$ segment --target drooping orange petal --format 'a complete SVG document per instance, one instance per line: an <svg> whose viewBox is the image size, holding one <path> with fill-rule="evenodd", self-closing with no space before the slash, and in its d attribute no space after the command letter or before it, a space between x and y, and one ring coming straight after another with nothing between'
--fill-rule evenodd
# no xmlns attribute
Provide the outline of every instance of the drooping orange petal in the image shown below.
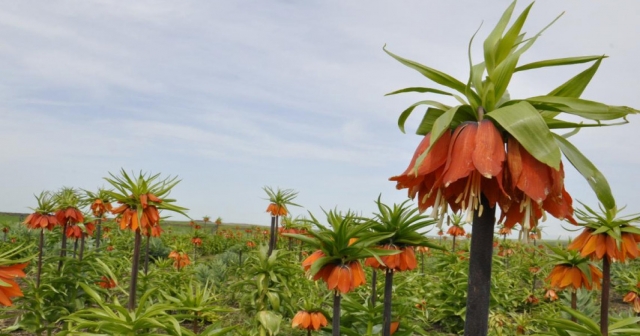
<svg viewBox="0 0 640 336"><path fill-rule="evenodd" d="M632 259L636 258L640 255L640 251L638 249L637 243L631 235L627 233L623 233L622 236L622 243L625 247L627 251L628 256Z"/></svg>
<svg viewBox="0 0 640 336"><path fill-rule="evenodd" d="M327 287L329 290L333 290L337 288L339 284L340 276L340 266L336 266L331 269L331 272L326 282L327 283Z"/></svg>
<svg viewBox="0 0 640 336"><path fill-rule="evenodd" d="M524 149L521 149L520 145L514 137L508 137L507 144L507 161L506 170L508 170L509 175L505 175L506 184L510 186L511 188L515 188L522 173L522 156L521 151Z"/></svg>
<svg viewBox="0 0 640 336"><path fill-rule="evenodd" d="M472 155L472 160L475 167L481 175L488 179L497 176L502 170L503 163L505 159L505 152L503 139L495 125L489 119L485 119L478 122L475 143L475 148Z"/></svg>
<svg viewBox="0 0 640 336"><path fill-rule="evenodd" d="M550 167L539 161L525 150L521 148L520 152L522 160L522 172L516 184L517 188L521 190L535 202L540 203L546 199L551 190L551 178L549 173Z"/></svg>
<svg viewBox="0 0 640 336"><path fill-rule="evenodd" d="M578 267L573 267L571 270L571 274L570 278L572 279L572 284L575 289L577 289L581 287L582 279L582 273Z"/></svg>
<svg viewBox="0 0 640 336"><path fill-rule="evenodd" d="M352 277L351 272L349 267L343 265L341 266L336 267L339 271L338 290L342 293L344 294L349 292L352 288Z"/></svg>
<svg viewBox="0 0 640 336"><path fill-rule="evenodd" d="M587 242L591 236L591 234L593 230L586 228L567 246L568 251L569 250L581 250Z"/></svg>
<svg viewBox="0 0 640 336"><path fill-rule="evenodd" d="M399 327L399 322L397 321L392 321L390 324L390 335L392 335L396 332Z"/></svg>
<svg viewBox="0 0 640 336"><path fill-rule="evenodd" d="M452 183L462 178L469 176L470 173L475 170L472 157L475 147L476 137L478 126L476 122L466 122L457 127L452 137L451 143L449 147L448 159L447 162L442 180L446 188Z"/></svg>
<svg viewBox="0 0 640 336"><path fill-rule="evenodd" d="M549 213L553 216L561 220L566 219L571 223L575 225L577 223L573 216L572 198L567 191L563 189L560 194L560 197L553 194L546 198L543 203L543 208Z"/></svg>
<svg viewBox="0 0 640 336"><path fill-rule="evenodd" d="M603 234L598 234L597 236L596 249L595 254L598 260L602 259L606 252L606 237L604 237L609 235Z"/></svg>
<svg viewBox="0 0 640 336"><path fill-rule="evenodd" d="M581 256L585 257L589 255L595 251L597 247L597 235L591 235L581 251Z"/></svg>
<svg viewBox="0 0 640 336"><path fill-rule="evenodd" d="M318 312L314 312L310 314L311 320L311 328L314 330L320 330L321 327L323 327L322 322L322 317L323 317L322 313Z"/></svg>

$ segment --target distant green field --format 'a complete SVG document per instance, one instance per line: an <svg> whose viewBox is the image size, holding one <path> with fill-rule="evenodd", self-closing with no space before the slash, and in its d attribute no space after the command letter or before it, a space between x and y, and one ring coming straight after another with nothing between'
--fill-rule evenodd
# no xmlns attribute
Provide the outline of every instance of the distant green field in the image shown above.
<svg viewBox="0 0 640 336"><path fill-rule="evenodd" d="M0 224L5 223L11 223L9 224L17 223L24 219L28 214L22 214L8 213L0 212ZM178 231L186 231L190 229L189 221L167 221L163 223L163 227L172 227ZM258 225L251 224L237 223L223 223L219 228L220 230L225 229L234 229L237 227L242 230ZM201 225L203 229L208 230L216 230L213 228L215 224L211 222L205 225L204 225L202 221L196 221L197 224Z"/></svg>
<svg viewBox="0 0 640 336"><path fill-rule="evenodd" d="M21 219L22 215L18 214L12 214L4 213L0 213L0 223L8 222L10 223L19 222Z"/></svg>

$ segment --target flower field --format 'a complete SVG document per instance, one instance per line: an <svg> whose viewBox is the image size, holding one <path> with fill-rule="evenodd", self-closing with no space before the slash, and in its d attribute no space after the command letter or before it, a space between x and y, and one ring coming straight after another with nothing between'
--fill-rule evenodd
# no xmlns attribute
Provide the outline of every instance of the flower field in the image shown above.
<svg viewBox="0 0 640 336"><path fill-rule="evenodd" d="M20 335L116 335L166 334L173 335L283 335L330 334L334 325L335 296L340 298L338 325L343 335L379 335L383 329L386 288L391 287L390 332L395 335L456 335L463 331L468 280L470 238L457 233L465 227L454 218L448 234L436 235L436 222L406 204L389 206L378 201L380 212L365 218L334 212L312 219L286 217L285 211L278 212L279 225L273 236L268 226L230 225L208 219L163 223L159 234L142 238L138 262L135 307L129 309L136 239L134 231L123 229L110 215L102 220L99 247L95 228L88 230L89 224L97 224L97 219L90 215L91 207L81 208L86 214L79 236L68 230L66 253L61 256L63 226L57 225L51 229L29 229L17 215L3 215L3 240L0 251L0 279L5 285L0 288L4 333ZM580 331L578 335L599 335L597 324L601 294L601 264L590 261L579 238L568 245L580 247L575 250L567 250L567 242L541 240L535 232L519 240L505 239L505 229L495 231L489 328L490 335L564 335L566 331ZM640 309L640 264L635 259L611 265L610 327L621 335L637 335ZM322 250L344 252L339 261L356 267L339 268ZM40 285L37 279L38 242L42 231L44 239ZM414 247L387 240L404 231L406 242L413 238ZM342 245L323 249L321 245L326 233ZM418 229L430 230L430 239L418 233ZM268 252L274 236L276 241L270 256ZM628 258L638 256L631 246ZM316 263L321 258L330 269Z"/></svg>
<svg viewBox="0 0 640 336"><path fill-rule="evenodd" d="M628 214L623 205L617 203L606 177L569 139L583 129L625 125L639 110L581 98L606 55L580 56L541 60L522 64L519 59L561 15L530 37L522 31L533 3L516 15L513 1L483 41L481 61L473 51L475 32L468 43L468 77L465 81L382 48L389 57L439 87L406 87L387 95L409 93L436 96L446 100L421 100L402 110L396 123L402 133L409 116L420 107L426 108L416 131L416 149L395 175L390 172L385 178L407 197L399 203L386 203L382 194L372 201L375 210L371 214L340 207L294 217L290 210L318 205L298 204L298 191L264 186L264 223L230 224L221 217L190 218L188 205L172 197L172 191L181 187L179 177L147 172L106 172L98 179L108 186L92 191L69 186L37 193L27 214L0 214L2 233L0 248L0 333L8 335L238 335L255 336L300 335L366 336L437 335L544 335L577 336L640 335L640 214ZM517 72L586 64L586 68L547 93L526 98L512 98L508 88ZM597 204L585 204L565 181L565 168L571 165L597 198ZM548 219L574 235L570 241L543 239L544 222ZM174 215L188 221L168 221Z"/></svg>

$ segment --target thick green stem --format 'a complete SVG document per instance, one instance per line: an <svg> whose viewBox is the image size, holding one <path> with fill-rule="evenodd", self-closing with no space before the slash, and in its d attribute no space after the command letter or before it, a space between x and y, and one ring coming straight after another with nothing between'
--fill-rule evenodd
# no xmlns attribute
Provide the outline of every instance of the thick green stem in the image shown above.
<svg viewBox="0 0 640 336"><path fill-rule="evenodd" d="M303 243L301 240L299 246L298 261L300 262L302 261L302 257Z"/></svg>
<svg viewBox="0 0 640 336"><path fill-rule="evenodd" d="M608 315L609 308L610 290L610 282L611 278L610 269L610 261L606 255L603 259L603 268L602 272L603 274L602 287L601 304L601 308L600 329L603 336L609 336L608 327L608 322L609 324Z"/></svg>
<svg viewBox="0 0 640 336"><path fill-rule="evenodd" d="M374 267L372 272L371 295L371 303L374 308L376 304L377 292L377 271Z"/></svg>
<svg viewBox="0 0 640 336"><path fill-rule="evenodd" d="M102 219L100 218L99 217L96 221L96 231L95 246L97 250L100 246L101 236L101 227Z"/></svg>
<svg viewBox="0 0 640 336"><path fill-rule="evenodd" d="M79 257L79 261L82 261L83 259L84 250L85 246L85 235L83 232L82 234L80 246Z"/></svg>
<svg viewBox="0 0 640 336"><path fill-rule="evenodd" d="M393 279L394 271L391 269L386 269L385 274L384 300L383 307L383 336L391 336L391 315L392 293Z"/></svg>
<svg viewBox="0 0 640 336"><path fill-rule="evenodd" d="M464 336L486 336L488 332L488 324L490 297L491 277L493 246L493 234L495 222L495 207L491 207L487 198L481 194L481 205L482 213L474 212L472 227L472 236L470 252L468 286L465 325Z"/></svg>
<svg viewBox="0 0 640 336"><path fill-rule="evenodd" d="M63 259L66 255L67 238L66 236L67 222L65 222L62 229L61 247L59 264L58 265L58 271L60 271L62 267L63 263Z"/></svg>
<svg viewBox="0 0 640 336"><path fill-rule="evenodd" d="M332 335L335 336L341 336L340 331L340 316L341 306L340 308L341 300L341 296L339 292L338 291L334 291L333 307L332 328Z"/></svg>
<svg viewBox="0 0 640 336"><path fill-rule="evenodd" d="M133 311L136 307L137 285L138 273L140 254L141 234L139 229L135 231L135 236L133 256L131 273L131 277L129 289L129 300L128 307L129 311Z"/></svg>
<svg viewBox="0 0 640 336"><path fill-rule="evenodd" d="M577 310L577 290L575 289L573 289L571 293L571 309L578 311ZM573 322L577 322L576 317L572 315L571 319Z"/></svg>
<svg viewBox="0 0 640 336"><path fill-rule="evenodd" d="M36 283L36 287L39 288L42 269L43 246L44 242L44 228L42 228L40 232L39 246L38 261L37 276Z"/></svg>
<svg viewBox="0 0 640 336"><path fill-rule="evenodd" d="M145 254L144 271L145 277L148 273L149 253L150 243L150 235L147 235L146 240Z"/></svg>
<svg viewBox="0 0 640 336"><path fill-rule="evenodd" d="M452 252L455 252L456 246L456 235L453 235L452 240Z"/></svg>
<svg viewBox="0 0 640 336"><path fill-rule="evenodd" d="M276 224L276 217L274 216L271 217L270 236L269 241L268 256L270 256L271 255L274 248Z"/></svg>

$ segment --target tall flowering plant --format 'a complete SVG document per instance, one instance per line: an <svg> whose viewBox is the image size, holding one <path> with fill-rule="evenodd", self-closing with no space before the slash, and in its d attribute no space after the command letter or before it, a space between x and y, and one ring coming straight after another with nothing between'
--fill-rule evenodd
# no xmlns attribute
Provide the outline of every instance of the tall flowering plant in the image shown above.
<svg viewBox="0 0 640 336"><path fill-rule="evenodd" d="M389 236L375 244L386 250L401 251L397 254L385 256L379 258L371 257L367 258L365 265L384 270L385 274L385 280L383 312L383 336L391 335L391 329L392 288L394 272L410 271L417 267L417 262L414 251L414 247L428 247L440 249L439 245L433 244L427 240L420 231L428 226L436 224L436 221L420 214L417 208L409 206L408 200L400 204L396 204L392 207L382 203L380 197L375 201L379 211L373 215L371 231ZM381 259L382 263L377 260Z"/></svg>
<svg viewBox="0 0 640 336"><path fill-rule="evenodd" d="M615 208L606 210L601 206L599 212L583 204L584 210L576 208L576 215L578 219L578 224L584 228L581 234L569 245L567 249L579 251L582 257L588 257L594 260L602 260L602 270L603 276L601 302L601 319L600 324L601 332L604 336L608 336L609 326L608 320L609 304L609 292L611 281L611 263L617 261L624 262L628 259L636 259L640 254L638 244L640 240L640 229L632 224L640 222L640 214L617 217L619 209Z"/></svg>
<svg viewBox="0 0 640 336"><path fill-rule="evenodd" d="M491 258L491 243L496 207L501 210L500 220L507 228L520 224L525 232L536 226L546 213L574 223L572 198L565 188L562 155L585 177L606 210L613 209L615 205L608 183L602 174L567 138L583 127L595 127L624 123L626 115L639 112L629 107L609 105L581 98L582 94L605 57L601 55L545 60L519 65L520 58L537 40L548 27L527 39L521 31L533 4L526 7L509 27L509 23L516 5L515 0L508 8L483 43L483 60L475 64L471 56L472 37L469 47L469 76L466 83L440 71L396 55L384 48L385 52L404 65L419 72L426 78L446 88L412 87L395 91L389 94L413 92L452 97L458 102L454 106L432 100L421 100L402 111L397 124L403 132L406 119L417 107L426 106L427 110L417 130L422 139L409 165L403 173L391 178L399 189L407 189L410 198L417 198L419 208L423 211L431 207L436 218L444 215L448 210L462 214L467 222L473 221L471 250L469 288L465 324L465 335L487 335ZM549 67L591 63L588 68L548 93L528 98L511 99L508 90L512 77L520 72ZM567 121L564 116L584 119L580 122ZM553 132L563 129L573 130L563 135Z"/></svg>
<svg viewBox="0 0 640 336"><path fill-rule="evenodd" d="M317 250L302 262L303 269L309 272L314 280L323 280L326 284L328 289L333 291L333 335L340 336L340 308L341 296L366 283L365 275L360 259L374 257L382 264L381 256L400 254L401 250L385 250L371 248L379 242L394 235L392 233L369 232L374 223L357 217L351 213L343 214L330 210L326 215L329 226L322 225L311 213L310 224L314 225L318 230L308 230L306 235L287 233L282 236L296 238L306 243L312 248Z"/></svg>
<svg viewBox="0 0 640 336"><path fill-rule="evenodd" d="M185 212L187 209L174 204L175 200L167 198L172 188L180 182L176 177L168 177L160 180L160 174L153 175L141 172L136 176L130 176L122 169L119 176L109 173L110 177L104 179L116 189L108 192L111 198L121 205L116 208L112 209L112 213L118 216L119 225L122 230L133 230L135 235L135 241L132 266L128 309L133 310L136 305L136 294L142 232L154 232L154 228L158 228L160 223L159 211L164 210L176 212L188 217Z"/></svg>
<svg viewBox="0 0 640 336"><path fill-rule="evenodd" d="M300 206L292 202L298 196L298 192L291 189L279 189L274 190L270 187L264 187L263 190L267 193L269 202L270 202L266 210L271 216L271 225L268 255L270 255L273 250L276 246L277 242L278 223L279 217L286 216L289 214L288 206Z"/></svg>
<svg viewBox="0 0 640 336"><path fill-rule="evenodd" d="M85 195L85 201L90 204L90 209L93 215L96 219L95 226L96 224L96 233L95 244L96 248L100 248L102 225L102 221L104 216L112 210L112 204L111 206L112 199L108 191L101 188L95 193L84 189Z"/></svg>

